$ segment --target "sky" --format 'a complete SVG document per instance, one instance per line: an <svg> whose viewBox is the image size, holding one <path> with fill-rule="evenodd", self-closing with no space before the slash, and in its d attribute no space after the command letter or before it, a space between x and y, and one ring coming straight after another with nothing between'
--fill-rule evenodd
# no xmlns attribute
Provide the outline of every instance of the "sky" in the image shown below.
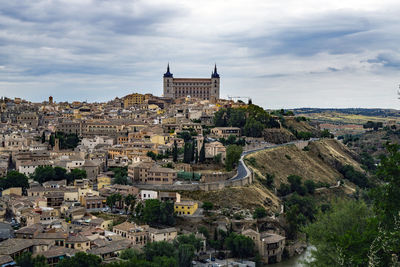
<svg viewBox="0 0 400 267"><path fill-rule="evenodd" d="M19 97L36 102L45 101L51 94L55 101L106 101L135 92L162 95L162 76L169 62L174 77L209 77L216 62L221 79L221 97L234 96L251 97L254 103L269 109L282 108L311 107L343 108L352 107L400 109L400 100L396 97L400 79L400 2L380 0L343 1L307 0L178 0L174 1L162 0L66 0L24 0L12 1L0 0L0 96Z"/></svg>

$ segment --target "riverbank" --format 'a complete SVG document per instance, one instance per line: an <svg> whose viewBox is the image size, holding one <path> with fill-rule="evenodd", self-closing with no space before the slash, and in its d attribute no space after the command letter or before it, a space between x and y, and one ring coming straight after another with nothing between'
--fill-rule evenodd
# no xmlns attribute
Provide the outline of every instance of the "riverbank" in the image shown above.
<svg viewBox="0 0 400 267"><path fill-rule="evenodd" d="M269 265L269 266L278 267L301 267L305 266L302 262L308 259L310 259L311 255L311 251L312 251L314 247L310 246L307 246L305 250L300 254L292 257L279 263Z"/></svg>

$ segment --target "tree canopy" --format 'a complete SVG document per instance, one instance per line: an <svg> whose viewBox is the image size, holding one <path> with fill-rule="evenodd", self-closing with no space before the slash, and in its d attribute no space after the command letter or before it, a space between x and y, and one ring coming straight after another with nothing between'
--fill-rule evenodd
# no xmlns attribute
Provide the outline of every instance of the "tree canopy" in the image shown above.
<svg viewBox="0 0 400 267"><path fill-rule="evenodd" d="M20 173L17 171L12 170L7 173L6 177L0 179L0 186L3 190L6 189L13 187L22 187L23 190L29 188L28 178L24 174Z"/></svg>
<svg viewBox="0 0 400 267"><path fill-rule="evenodd" d="M376 173L377 183L372 189L368 189L367 204L360 199L356 200L345 200L335 201L331 204L329 209L325 209L317 214L313 223L305 227L310 243L315 246L316 250L312 252L313 257L308 266L341 266L345 265L352 266L396 266L400 252L400 205L400 146L396 144L387 144L388 155L382 157Z"/></svg>
<svg viewBox="0 0 400 267"><path fill-rule="evenodd" d="M226 156L225 167L227 171L231 171L238 163L240 158L243 151L242 147L237 145L229 145L226 150Z"/></svg>

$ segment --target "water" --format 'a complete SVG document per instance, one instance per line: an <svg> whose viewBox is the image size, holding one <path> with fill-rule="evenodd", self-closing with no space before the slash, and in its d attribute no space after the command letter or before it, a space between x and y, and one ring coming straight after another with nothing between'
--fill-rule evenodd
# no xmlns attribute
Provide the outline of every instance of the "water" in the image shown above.
<svg viewBox="0 0 400 267"><path fill-rule="evenodd" d="M303 261L311 256L311 250L314 249L310 246L308 246L305 250L304 252L289 259L276 264L272 264L267 266L278 267L301 267L305 266L300 262Z"/></svg>

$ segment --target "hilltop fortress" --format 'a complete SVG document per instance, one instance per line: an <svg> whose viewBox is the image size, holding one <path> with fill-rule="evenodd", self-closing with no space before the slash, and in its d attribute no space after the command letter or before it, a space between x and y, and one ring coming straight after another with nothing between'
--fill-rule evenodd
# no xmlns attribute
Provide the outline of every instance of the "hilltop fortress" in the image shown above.
<svg viewBox="0 0 400 267"><path fill-rule="evenodd" d="M217 71L216 64L210 78L174 78L172 73L170 72L170 68L168 63L167 72L163 76L163 93L164 97L172 98L174 99L188 96L204 100L209 100L213 102L219 99L220 93L220 77Z"/></svg>

